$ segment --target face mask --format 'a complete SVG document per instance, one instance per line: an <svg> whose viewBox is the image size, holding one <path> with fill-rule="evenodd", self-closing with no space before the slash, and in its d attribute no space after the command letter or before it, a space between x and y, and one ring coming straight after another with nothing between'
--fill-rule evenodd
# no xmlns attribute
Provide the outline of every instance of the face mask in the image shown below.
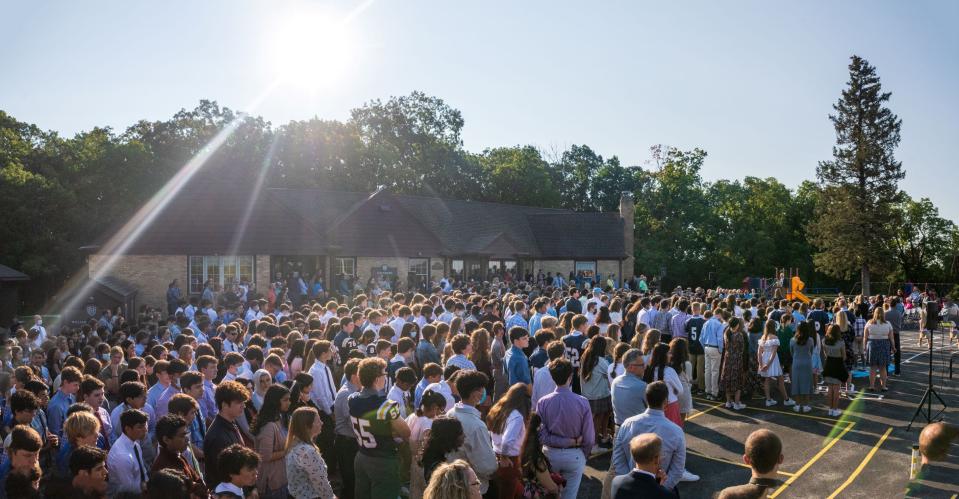
<svg viewBox="0 0 959 499"><path fill-rule="evenodd" d="M110 354L102 354L101 357L102 360L107 361L110 359Z"/></svg>
<svg viewBox="0 0 959 499"><path fill-rule="evenodd" d="M486 401L487 397L487 393L485 388L484 387L482 397L479 401L477 405L481 405Z"/></svg>

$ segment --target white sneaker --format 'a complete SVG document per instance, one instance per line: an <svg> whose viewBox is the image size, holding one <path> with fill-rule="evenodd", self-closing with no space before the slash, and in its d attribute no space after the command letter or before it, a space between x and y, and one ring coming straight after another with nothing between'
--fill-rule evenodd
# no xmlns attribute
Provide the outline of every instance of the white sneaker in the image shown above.
<svg viewBox="0 0 959 499"><path fill-rule="evenodd" d="M745 404L741 403L737 404L735 402L733 408L736 410L741 410L746 408L747 407Z"/></svg>
<svg viewBox="0 0 959 499"><path fill-rule="evenodd" d="M732 402L728 402L728 400L725 404L725 408L726 408L730 409L734 407L734 405Z"/></svg>
<svg viewBox="0 0 959 499"><path fill-rule="evenodd" d="M786 399L783 404L785 406L796 406L796 402L794 400L790 399Z"/></svg>
<svg viewBox="0 0 959 499"><path fill-rule="evenodd" d="M811 412L812 408L811 407L807 405L802 407L802 412L805 413Z"/></svg>
<svg viewBox="0 0 959 499"><path fill-rule="evenodd" d="M699 476L692 473L687 470L684 470L681 478L681 482L694 482L699 480L700 478Z"/></svg>
<svg viewBox="0 0 959 499"><path fill-rule="evenodd" d="M765 402L765 406L768 407L769 407L777 405L777 403L776 401L771 399L767 399Z"/></svg>
<svg viewBox="0 0 959 499"><path fill-rule="evenodd" d="M793 410L798 413L801 412L801 406L797 405L794 402L793 406Z"/></svg>

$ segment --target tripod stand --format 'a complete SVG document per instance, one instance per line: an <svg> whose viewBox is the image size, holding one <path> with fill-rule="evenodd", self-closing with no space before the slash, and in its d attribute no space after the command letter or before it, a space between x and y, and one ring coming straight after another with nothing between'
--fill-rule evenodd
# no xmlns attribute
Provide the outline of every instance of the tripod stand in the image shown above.
<svg viewBox="0 0 959 499"><path fill-rule="evenodd" d="M921 413L927 423L937 420L943 413L947 407L947 405L935 389L933 383L933 348L934 328L929 328L929 344L928 377L927 386L906 431L910 431L912 426ZM943 406L939 412L933 415L932 411L933 397ZM939 334L945 334L943 330Z"/></svg>

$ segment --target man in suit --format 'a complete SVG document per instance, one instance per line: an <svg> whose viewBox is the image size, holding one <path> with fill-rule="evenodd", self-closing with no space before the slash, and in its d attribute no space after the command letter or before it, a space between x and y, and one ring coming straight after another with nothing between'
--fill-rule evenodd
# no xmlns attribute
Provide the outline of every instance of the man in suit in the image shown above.
<svg viewBox="0 0 959 499"><path fill-rule="evenodd" d="M643 433L633 438L630 443L630 452L636 467L627 474L618 476L612 481L611 499L622 499L639 497L653 499L678 499L677 495L659 483L665 479L665 472L660 468L662 440L655 434L651 433Z"/></svg>
<svg viewBox="0 0 959 499"><path fill-rule="evenodd" d="M746 484L728 487L722 490L718 497L722 499L744 498L757 499L764 497L782 484L777 475L778 469L783 461L782 446L781 439L772 431L765 429L760 429L750 434L745 443L745 452L743 456L743 462L751 467L752 473L750 481Z"/></svg>

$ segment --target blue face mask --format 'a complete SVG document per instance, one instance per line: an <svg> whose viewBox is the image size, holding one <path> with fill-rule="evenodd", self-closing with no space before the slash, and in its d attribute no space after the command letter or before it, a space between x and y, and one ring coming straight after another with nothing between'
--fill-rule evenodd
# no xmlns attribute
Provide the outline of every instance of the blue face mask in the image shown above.
<svg viewBox="0 0 959 499"><path fill-rule="evenodd" d="M477 405L481 405L486 401L487 397L487 392L485 388L483 390L483 394Z"/></svg>

